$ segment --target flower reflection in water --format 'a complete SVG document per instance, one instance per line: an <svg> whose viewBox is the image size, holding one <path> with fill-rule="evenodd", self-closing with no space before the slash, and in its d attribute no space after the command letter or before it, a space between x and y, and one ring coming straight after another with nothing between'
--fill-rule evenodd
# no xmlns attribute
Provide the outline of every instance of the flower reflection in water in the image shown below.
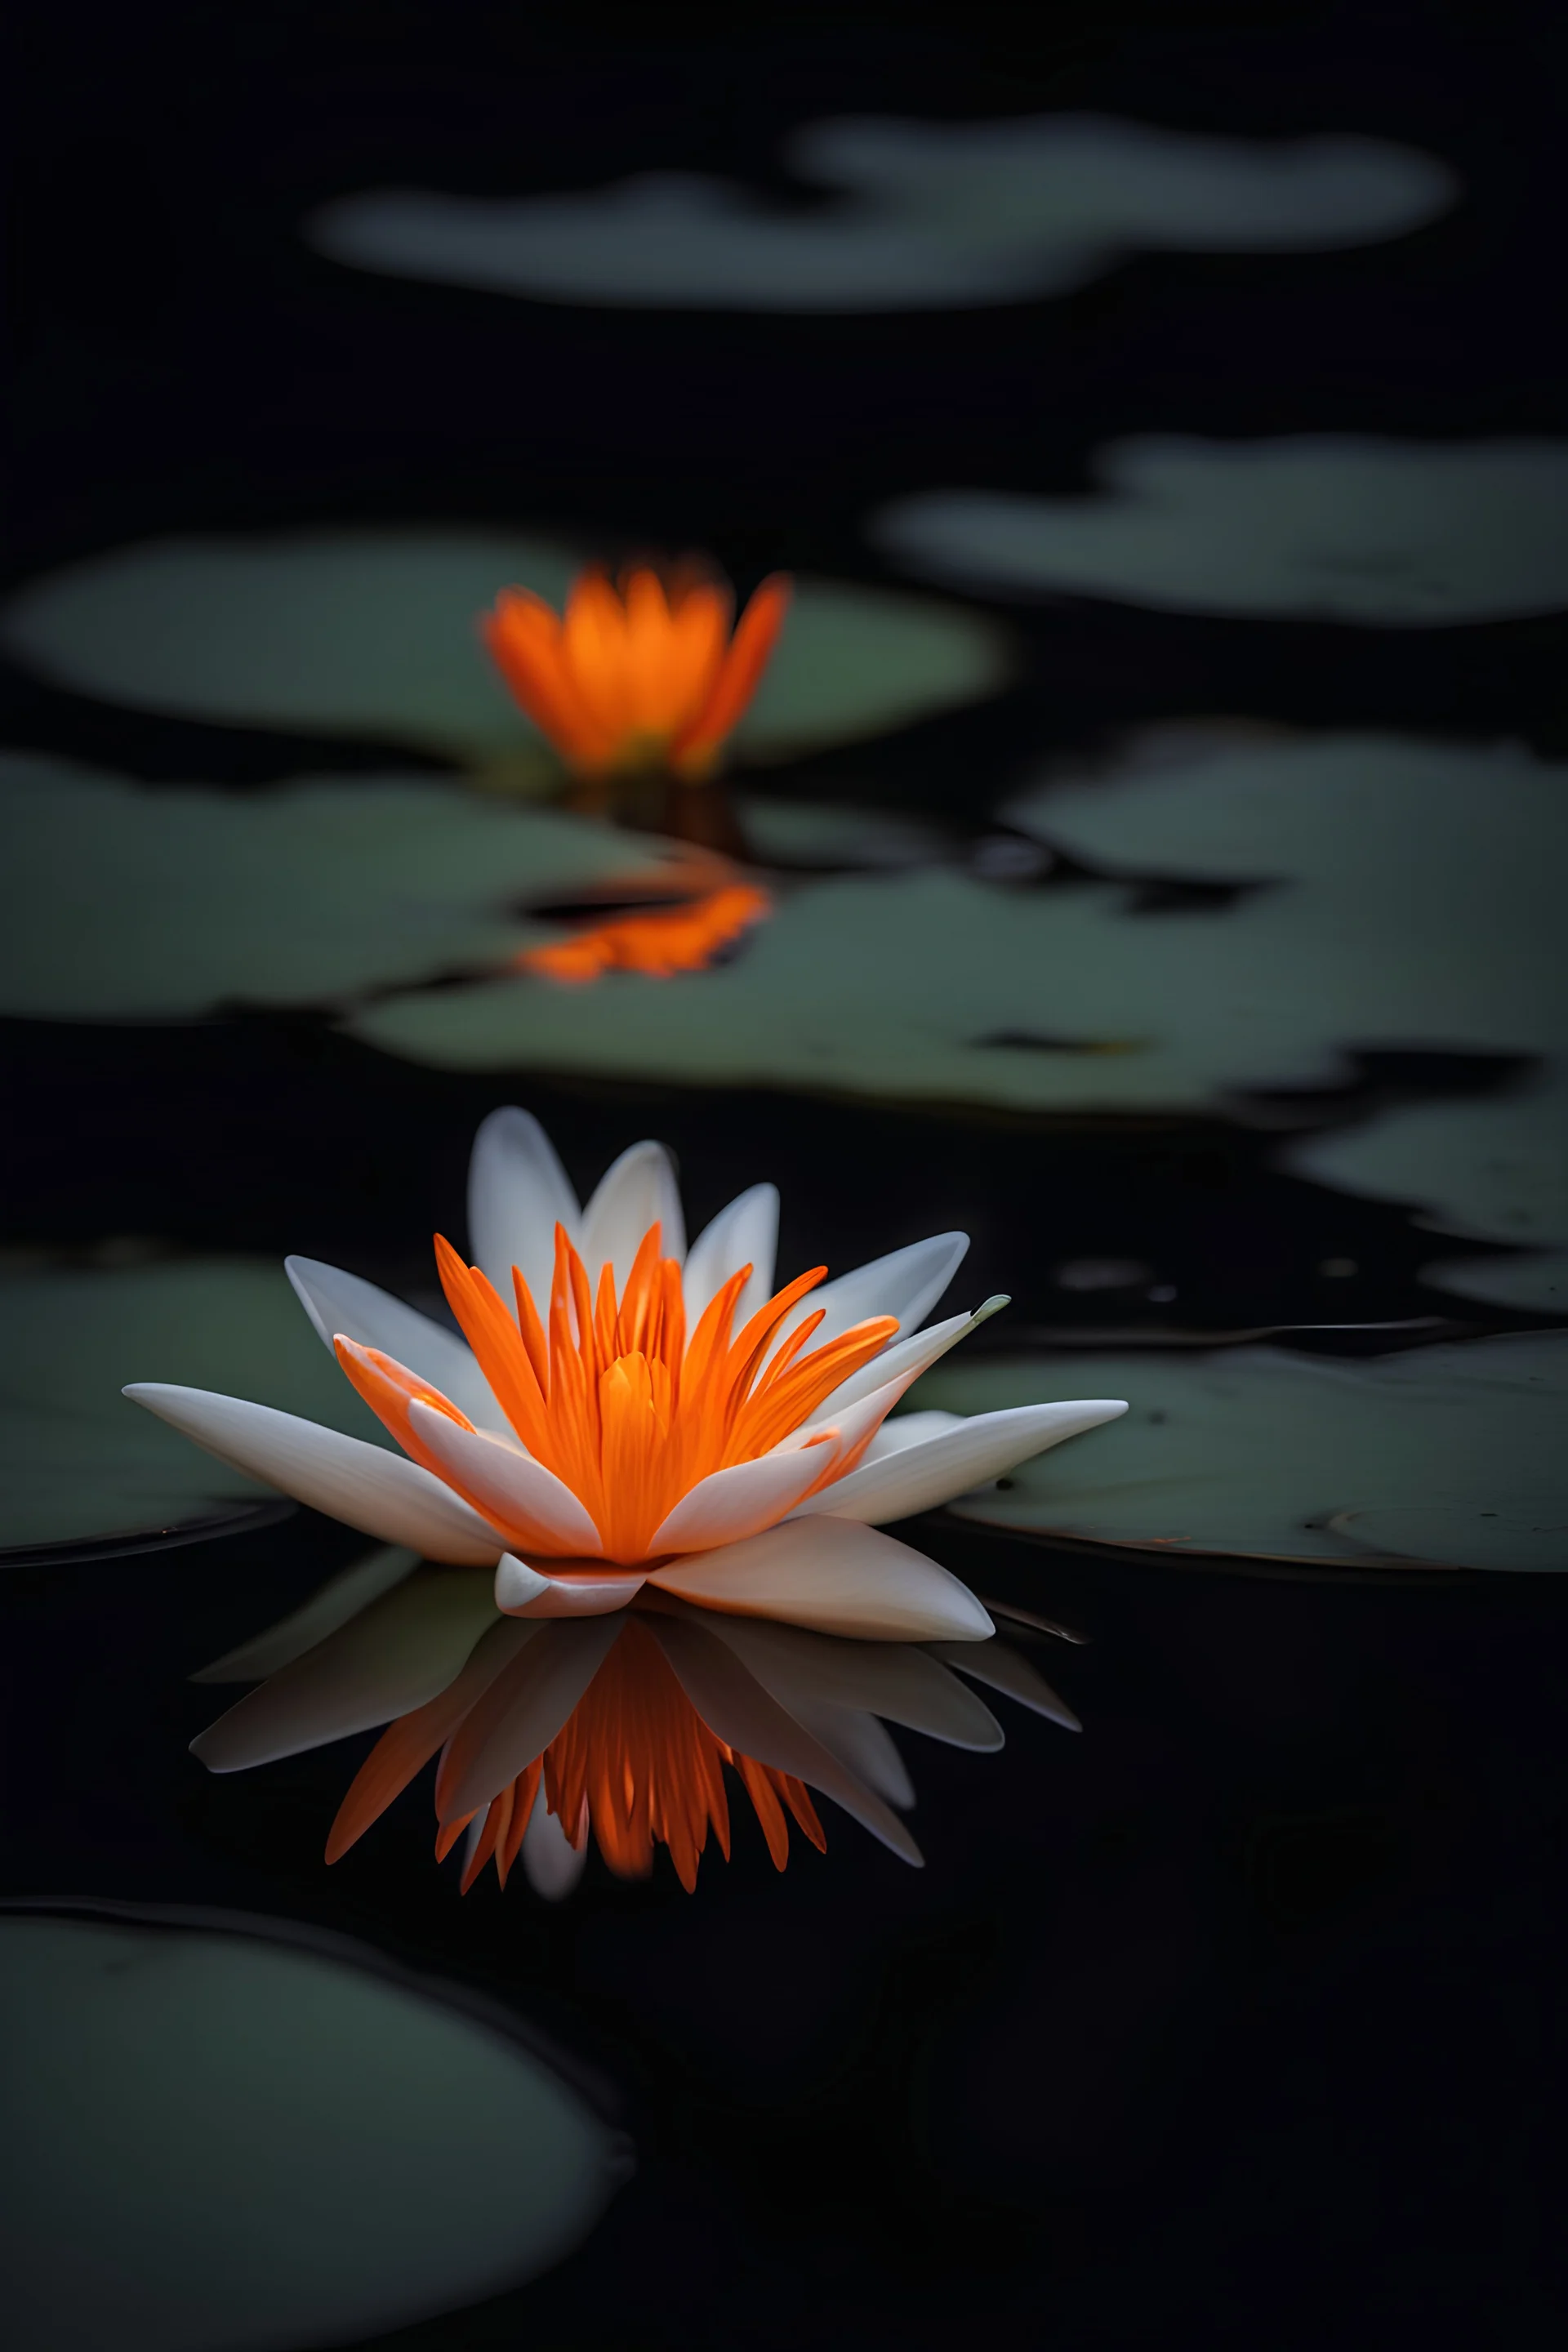
<svg viewBox="0 0 1568 2352"><path fill-rule="evenodd" d="M938 1234L825 1284L822 1265L772 1292L779 1202L773 1186L757 1184L721 1211L689 1251L670 1155L650 1141L624 1152L583 1210L539 1122L506 1108L481 1126L469 1172L473 1265L437 1236L437 1270L461 1337L354 1276L309 1260L289 1260L289 1273L311 1320L400 1453L247 1401L163 1383L139 1383L126 1392L224 1460L369 1534L438 1560L494 1570L494 1605L519 1618L597 1617L627 1607L647 1585L705 1606L869 1639L976 1641L993 1633L989 1616L958 1579L874 1528L938 1506L1126 1410L1121 1400L1077 1400L974 1415L917 1413L883 1426L912 1382L1004 1300L919 1330L968 1247L964 1234Z"/></svg>
<svg viewBox="0 0 1568 2352"><path fill-rule="evenodd" d="M614 916L597 921L565 940L521 951L517 960L520 967L562 983L578 985L593 982L610 970L631 971L659 978L704 969L773 910L769 893L753 885L735 881L682 905Z"/></svg>
<svg viewBox="0 0 1568 2352"><path fill-rule="evenodd" d="M909 1863L922 1859L900 1814L915 1794L887 1720L970 1750L999 1748L1002 1727L953 1667L1073 1729L1078 1722L1023 1656L995 1642L942 1644L850 1640L699 1610L655 1592L611 1619L539 1622L474 1610L474 1589L462 1572L426 1566L269 1676L192 1743L210 1769L231 1771L314 1748L377 1722L403 1692L421 1646L441 1686L388 1723L346 1792L326 1843L328 1863L340 1859L434 1758L438 1859L466 1832L464 1892L492 1861L503 1885L518 1857L536 1889L553 1897L570 1890L584 1864L590 1831L610 1869L626 1879L647 1876L661 1843L689 1892L710 1834L730 1856L729 1767L755 1811L775 1866L786 1866L791 1819L816 1847L826 1842L809 1790L829 1797ZM201 1678L243 1678L247 1654L239 1651Z"/></svg>
<svg viewBox="0 0 1568 2352"><path fill-rule="evenodd" d="M648 567L628 568L616 586L597 568L585 572L574 582L561 617L532 591L515 586L503 592L481 625L491 654L518 702L577 772L592 775L663 767L691 782L707 778L755 691L788 612L790 586L784 575L772 576L758 588L731 632L732 597L728 587L689 564L666 578Z"/></svg>

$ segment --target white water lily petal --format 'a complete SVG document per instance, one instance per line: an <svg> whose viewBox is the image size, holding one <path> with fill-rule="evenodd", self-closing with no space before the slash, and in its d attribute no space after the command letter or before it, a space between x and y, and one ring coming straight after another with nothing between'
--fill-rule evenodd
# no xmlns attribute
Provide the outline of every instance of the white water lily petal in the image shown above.
<svg viewBox="0 0 1568 2352"><path fill-rule="evenodd" d="M530 1619L594 1617L613 1613L627 1607L647 1579L637 1570L616 1575L556 1576L542 1572L509 1552L498 1565L494 1581L495 1605L509 1616Z"/></svg>
<svg viewBox="0 0 1568 2352"><path fill-rule="evenodd" d="M554 1265L554 1228L559 1221L575 1244L580 1238L581 1217L575 1192L543 1128L532 1115L513 1106L490 1112L478 1130L469 1164L468 1202L468 1242L472 1261L480 1266L509 1307L513 1300L512 1266L518 1266L543 1316Z"/></svg>
<svg viewBox="0 0 1568 2352"><path fill-rule="evenodd" d="M511 1531L522 1530L529 1547L556 1558L596 1557L603 1549L597 1528L574 1493L554 1474L514 1445L485 1433L467 1431L438 1409L416 1401L409 1405L409 1424L419 1439L487 1512L496 1514L496 1523Z"/></svg>
<svg viewBox="0 0 1568 2352"><path fill-rule="evenodd" d="M966 1234L952 1233L934 1236L884 1255L828 1282L809 1297L808 1307L825 1309L825 1318L812 1344L820 1346L862 1320L883 1314L897 1317L905 1339L912 1334L950 1283L970 1244Z"/></svg>
<svg viewBox="0 0 1568 2352"><path fill-rule="evenodd" d="M913 1807L916 1801L915 1787L891 1734L875 1716L823 1704L805 1703L790 1710L797 1721L857 1778L891 1805L904 1811Z"/></svg>
<svg viewBox="0 0 1568 2352"><path fill-rule="evenodd" d="M922 1372L1010 1301L1004 1294L986 1299L976 1311L953 1317L891 1343L832 1392L819 1409L819 1417L826 1420L884 1383L912 1370L912 1378Z"/></svg>
<svg viewBox="0 0 1568 2352"><path fill-rule="evenodd" d="M990 1617L968 1589L927 1557L856 1520L825 1517L793 1520L734 1545L678 1559L649 1571L648 1582L697 1604L744 1617L766 1618L859 1640L921 1642L937 1639L984 1639L994 1632Z"/></svg>
<svg viewBox="0 0 1568 2352"><path fill-rule="evenodd" d="M581 1251L591 1287L596 1292L599 1272L605 1262L613 1264L618 1294L628 1276L637 1248L654 1222L661 1223L661 1255L683 1262L686 1252L684 1220L674 1163L665 1145L647 1139L626 1149L605 1173L583 1213Z"/></svg>
<svg viewBox="0 0 1568 2352"><path fill-rule="evenodd" d="M470 1349L459 1334L447 1329L375 1285L321 1262L290 1255L285 1261L285 1271L316 1331L331 1351L337 1334L390 1356L446 1397L480 1428L506 1429L505 1418Z"/></svg>
<svg viewBox="0 0 1568 2352"><path fill-rule="evenodd" d="M1023 1655L998 1641L985 1645L940 1643L930 1645L929 1654L1069 1730L1081 1731L1080 1720Z"/></svg>
<svg viewBox="0 0 1568 2352"><path fill-rule="evenodd" d="M207 1391L156 1382L129 1384L122 1392L222 1460L319 1510L383 1541L406 1545L428 1559L458 1565L493 1566L506 1546L503 1538L437 1477L398 1454L263 1405Z"/></svg>
<svg viewBox="0 0 1568 2352"><path fill-rule="evenodd" d="M302 1605L268 1628L230 1650L188 1677L197 1683L256 1682L264 1679L318 1644L410 1574L418 1564L416 1556L402 1547L382 1548L357 1561L315 1591Z"/></svg>
<svg viewBox="0 0 1568 2352"><path fill-rule="evenodd" d="M652 1616L648 1623L699 1716L714 1735L740 1753L789 1773L832 1798L901 1858L919 1867L921 1860L917 1845L886 1803L765 1691L734 1654L709 1628L689 1619Z"/></svg>
<svg viewBox="0 0 1568 2352"><path fill-rule="evenodd" d="M521 1856L525 1875L535 1892L547 1901L561 1901L574 1890L588 1861L586 1834L579 1846L574 1846L558 1818L549 1811L544 1787L540 1785L521 1844Z"/></svg>
<svg viewBox="0 0 1568 2352"><path fill-rule="evenodd" d="M772 1294L776 1252L779 1209L779 1190L772 1183L760 1183L740 1195L715 1216L689 1251L683 1272L683 1289L689 1330L694 1328L705 1307L731 1276L750 1263L753 1273L741 1294L733 1322L738 1330Z"/></svg>
<svg viewBox="0 0 1568 2352"><path fill-rule="evenodd" d="M443 1824L454 1823L486 1804L531 1763L563 1728L621 1631L613 1618L544 1625L490 1686L466 1718L445 1755L437 1782L437 1811Z"/></svg>
<svg viewBox="0 0 1568 2352"><path fill-rule="evenodd" d="M878 1525L934 1508L992 1480L1024 1461L1072 1436L1121 1416L1128 1409L1121 1400L1080 1400L1035 1405L970 1417L963 1423L857 1468L826 1492L798 1506L795 1518L827 1509L836 1516Z"/></svg>
<svg viewBox="0 0 1568 2352"><path fill-rule="evenodd" d="M956 1747L989 1753L1004 1746L1003 1729L982 1702L952 1676L926 1646L901 1642L850 1642L786 1624L715 1614L710 1627L783 1706L805 1722L807 1710L823 1707L873 1714ZM952 1651L989 1655L995 1643L948 1644Z"/></svg>
<svg viewBox="0 0 1568 2352"><path fill-rule="evenodd" d="M873 1438L863 1459L866 1463L879 1461L962 1425L964 1416L937 1408L900 1414L884 1423Z"/></svg>
<svg viewBox="0 0 1568 2352"><path fill-rule="evenodd" d="M238 1770L300 1753L386 1722L427 1702L455 1680L483 1634L498 1622L488 1573L471 1569L425 1570L394 1590L249 1693L192 1742L192 1751L215 1773Z"/></svg>
<svg viewBox="0 0 1568 2352"><path fill-rule="evenodd" d="M772 1528L831 1466L839 1451L834 1440L808 1445L795 1445L710 1474L686 1494L658 1528L648 1545L649 1555L703 1551L731 1544Z"/></svg>

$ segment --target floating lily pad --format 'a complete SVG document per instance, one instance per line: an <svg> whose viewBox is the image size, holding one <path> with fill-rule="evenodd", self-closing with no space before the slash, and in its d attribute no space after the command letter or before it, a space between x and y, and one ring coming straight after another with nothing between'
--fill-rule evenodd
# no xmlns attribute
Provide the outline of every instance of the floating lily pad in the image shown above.
<svg viewBox="0 0 1568 2352"><path fill-rule="evenodd" d="M1568 541L1559 524L1568 496L1568 443L1522 440L1441 445L1326 436L1234 443L1155 436L1110 445L1095 461L1091 491L1053 495L954 488L919 493L885 509L872 526L876 542L912 571L992 594L1076 593L1184 613L1277 615L1394 627L1507 619L1557 611L1568 604Z"/></svg>
<svg viewBox="0 0 1568 2352"><path fill-rule="evenodd" d="M1293 1171L1358 1194L1401 1202L1457 1239L1435 1250L1435 1263L1423 1269L1426 1280L1471 1300L1549 1312L1568 1307L1568 1087L1559 1068L1505 1096L1399 1107L1380 1113L1363 1126L1297 1143L1284 1157ZM1464 1255L1465 1238L1521 1245L1531 1254L1515 1257Z"/></svg>
<svg viewBox="0 0 1568 2352"><path fill-rule="evenodd" d="M111 1542L242 1520L274 1494L202 1452L119 1393L124 1381L155 1378L247 1396L374 1441L389 1443L313 1332L280 1268L236 1259L205 1259L100 1267L12 1266L0 1275L0 1309L7 1337L0 1418L4 1500L0 1507L0 1553L67 1543Z"/></svg>
<svg viewBox="0 0 1568 2352"><path fill-rule="evenodd" d="M558 604L584 557L547 541L478 531L309 531L275 537L164 541L127 547L50 575L22 590L0 621L0 641L16 657L58 683L108 700L201 719L415 744L469 761L504 758L514 746L539 742L531 724L510 699L479 640L477 620L507 584L523 583ZM960 608L906 593L799 579L786 628L734 741L752 759L771 760L896 727L994 691L1008 670L1007 639L996 625Z"/></svg>
<svg viewBox="0 0 1568 2352"><path fill-rule="evenodd" d="M498 2292L549 2268L591 2231L627 2169L626 2147L557 2071L518 2037L336 1940L223 1931L223 1914L189 1914L192 1924L12 1914L0 1918L0 2017L7 2045L3 2211L8 2340L17 2352L102 2352L105 2346L157 2347L157 2352L270 2352L375 2335Z"/></svg>
<svg viewBox="0 0 1568 2352"><path fill-rule="evenodd" d="M615 980L573 992L522 977L381 1002L354 1019L359 1032L395 1052L451 1066L589 1070L718 1084L769 1083L915 1100L969 1100L1036 1108L1184 1109L1259 1086L1342 1081L1347 1048L1384 1045L1515 1052L1547 1048L1565 1024L1555 877L1568 861L1568 789L1562 771L1510 750L1484 751L1376 738L1285 739L1173 755L1154 768L1136 754L1105 780L1025 795L1011 811L1014 824L1123 877L1043 889L1002 887L949 869L835 878L780 892L774 916L731 967L657 985ZM1142 882L1162 876L1258 883L1228 904L1137 914Z"/></svg>
<svg viewBox="0 0 1568 2352"><path fill-rule="evenodd" d="M582 819L469 794L434 780L411 778L307 779L243 795L192 787L154 788L40 756L0 756L0 812L10 851L0 872L0 1006L8 1013L59 1018L141 1019L191 1015L236 1003L302 1004L502 963L552 933L513 911L526 901L659 870L650 845Z"/></svg>
<svg viewBox="0 0 1568 2352"><path fill-rule="evenodd" d="M918 1403L973 1413L1070 1390L1128 1396L1128 1415L952 1507L984 1523L1145 1549L1355 1567L1376 1565L1568 1570L1568 1459L1561 1442L1568 1389L1568 1335L1553 1333L1480 1340L1352 1363L1297 1357L1267 1346L1171 1357L1153 1351L941 1365L921 1383Z"/></svg>
<svg viewBox="0 0 1568 2352"><path fill-rule="evenodd" d="M785 156L800 178L832 199L789 206L733 183L689 174L652 173L597 190L498 200L394 189L339 198L313 215L307 233L332 258L375 271L548 299L633 307L827 312L979 305L1065 293L1140 249L1244 252L1331 249L1399 235L1447 209L1457 184L1435 158L1385 142L1344 136L1265 142L1208 137L1094 116L1058 115L964 123L863 118L816 122L794 134Z"/></svg>

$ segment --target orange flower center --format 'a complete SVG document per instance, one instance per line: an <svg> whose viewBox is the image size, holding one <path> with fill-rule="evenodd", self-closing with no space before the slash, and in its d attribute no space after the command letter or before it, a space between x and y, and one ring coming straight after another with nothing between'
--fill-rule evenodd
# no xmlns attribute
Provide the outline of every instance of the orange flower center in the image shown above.
<svg viewBox="0 0 1568 2352"><path fill-rule="evenodd" d="M660 1255L661 1228L657 1222L645 1234L619 1298L612 1265L604 1265L595 1296L582 1258L559 1223L548 1318L542 1320L526 1281L514 1266L515 1315L479 1268L469 1266L439 1234L435 1245L443 1291L501 1409L529 1454L573 1490L600 1534L604 1558L627 1567L647 1561L656 1532L684 1495L710 1474L765 1454L800 1431L832 1391L874 1357L900 1327L895 1317L870 1318L813 1350L806 1346L824 1320L824 1309L809 1312L780 1340L785 1318L827 1272L819 1265L783 1287L735 1333L734 1312L753 1268L735 1272L708 1304L689 1338L679 1262ZM408 1404L420 1401L472 1427L456 1407L383 1354L337 1342L339 1359L355 1387L412 1455L455 1486L452 1473L428 1454L409 1425ZM824 1443L829 1432L805 1437L806 1446Z"/></svg>

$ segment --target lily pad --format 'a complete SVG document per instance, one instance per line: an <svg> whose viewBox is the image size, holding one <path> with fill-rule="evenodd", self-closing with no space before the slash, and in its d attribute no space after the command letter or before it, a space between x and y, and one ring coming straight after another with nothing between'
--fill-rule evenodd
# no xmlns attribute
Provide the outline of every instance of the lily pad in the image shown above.
<svg viewBox="0 0 1568 2352"><path fill-rule="evenodd" d="M1053 495L956 488L923 492L887 507L871 526L876 543L911 571L996 596L1069 593L1182 613L1292 617L1394 627L1491 621L1556 612L1568 604L1568 541L1559 525L1568 496L1568 443L1541 440L1408 444L1344 435L1230 443L1154 436L1110 445L1094 461L1092 491Z"/></svg>
<svg viewBox="0 0 1568 2352"><path fill-rule="evenodd" d="M156 2346L159 2352L267 2352L376 2335L517 2284L558 2261L591 2231L629 2167L625 2145L552 2065L501 2024L458 2007L336 1938L270 1937L221 1914L103 1918L14 1914L0 1918L0 2016L5 2021L7 2099L3 2219L8 2338L16 2352L100 2352L106 2345Z"/></svg>
<svg viewBox="0 0 1568 2352"><path fill-rule="evenodd" d="M558 604L584 557L547 540L482 532L409 529L164 541L119 549L37 581L21 591L0 619L0 641L11 655L58 683L107 700L200 719L413 744L471 762L497 759L540 739L506 693L479 640L477 621L503 586L522 583ZM994 691L1009 669L1008 637L996 625L952 605L903 592L802 579L763 685L732 740L748 757L763 761L888 730Z"/></svg>
<svg viewBox="0 0 1568 2352"><path fill-rule="evenodd" d="M1293 1144L1284 1158L1293 1171L1358 1194L1404 1202L1456 1239L1435 1246L1435 1262L1422 1270L1428 1282L1470 1300L1550 1312L1568 1307L1568 1085L1560 1066L1506 1096L1402 1106L1382 1112L1363 1126ZM1510 1244L1529 1251L1521 1256L1466 1256L1465 1239Z"/></svg>
<svg viewBox="0 0 1568 2352"><path fill-rule="evenodd" d="M921 1384L920 1405L971 1412L1018 1403L1054 1383L1129 1397L1126 1417L952 1507L989 1525L1163 1552L1353 1567L1416 1565L1522 1570L1568 1570L1568 1462L1561 1438L1568 1388L1568 1334L1546 1333L1424 1349L1373 1361L1336 1362L1259 1346L1210 1353L1089 1355L1048 1358L937 1367Z"/></svg>
<svg viewBox="0 0 1568 2352"><path fill-rule="evenodd" d="M154 788L42 756L0 756L0 810L10 849L0 876L0 1006L8 1013L58 1018L142 1019L193 1015L237 1003L302 1004L503 963L552 933L512 910L529 899L660 871L651 846L584 820L467 793L435 780L410 778L309 778L243 795L198 787Z"/></svg>
<svg viewBox="0 0 1568 2352"><path fill-rule="evenodd" d="M239 1259L212 1258L110 1266L11 1265L0 1275L0 1307L7 1337L0 1423L5 1500L0 1508L0 1553L57 1545L120 1542L220 1527L277 1499L269 1490L208 1456L119 1393L125 1381L153 1377L249 1396L374 1442L388 1442L314 1334L281 1269Z"/></svg>
<svg viewBox="0 0 1568 2352"><path fill-rule="evenodd" d="M792 171L829 199L787 206L738 184L690 174L653 173L597 189L503 200L395 189L340 197L309 221L310 240L334 259L379 272L545 299L633 307L818 312L961 308L1060 294L1100 275L1137 249L1242 252L1332 249L1400 235L1447 209L1457 183L1436 159L1384 141L1342 136L1267 142L1210 137L1091 115L1056 115L963 123L872 118L819 121L795 132L784 152Z"/></svg>
<svg viewBox="0 0 1568 2352"><path fill-rule="evenodd" d="M1347 1049L1379 1045L1542 1051L1564 1033L1565 1009L1555 877L1568 860L1568 793L1563 771L1510 750L1485 751L1375 737L1200 747L1154 768L1136 752L1104 780L1026 794L1010 812L1015 824L1112 872L1066 887L1010 888L948 869L837 877L780 892L774 916L731 967L653 986L610 978L592 991L567 992L525 977L385 1000L354 1016L357 1032L395 1052L452 1067L581 1069L721 1085L766 1083L902 1099L974 1101L1040 1109L1182 1109L1232 1098L1238 1088L1342 1081ZM1227 905L1136 913L1145 881L1161 876L1257 882Z"/></svg>

